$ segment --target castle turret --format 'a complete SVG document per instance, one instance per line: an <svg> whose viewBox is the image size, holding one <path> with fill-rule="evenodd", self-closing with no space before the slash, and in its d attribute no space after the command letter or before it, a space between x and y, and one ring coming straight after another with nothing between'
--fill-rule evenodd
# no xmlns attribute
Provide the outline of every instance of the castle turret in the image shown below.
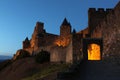
<svg viewBox="0 0 120 80"><path fill-rule="evenodd" d="M30 48L30 42L27 36L26 38L23 42L23 49Z"/></svg>
<svg viewBox="0 0 120 80"><path fill-rule="evenodd" d="M96 8L89 8L88 13L88 22L89 30L89 34L91 34L99 23L102 21L104 21L102 20L107 17L105 16L112 11L112 9L108 9L104 10L104 8L98 8L96 11Z"/></svg>
<svg viewBox="0 0 120 80"><path fill-rule="evenodd" d="M67 36L71 34L71 26L69 22L68 22L66 18L65 18L61 26L60 27L60 36Z"/></svg>
<svg viewBox="0 0 120 80"><path fill-rule="evenodd" d="M31 47L34 47L38 45L38 38L41 36L43 36L44 32L45 34L44 23L40 22L37 22L33 33L32 36L31 43Z"/></svg>
<svg viewBox="0 0 120 80"><path fill-rule="evenodd" d="M71 29L71 25L70 24L67 20L66 17L60 27L60 37L59 38L56 42L57 45L59 46L63 46L63 47L67 46L70 42Z"/></svg>
<svg viewBox="0 0 120 80"><path fill-rule="evenodd" d="M37 22L35 28L34 33L39 34L40 33L44 33L45 32L44 27L44 23L40 22Z"/></svg>

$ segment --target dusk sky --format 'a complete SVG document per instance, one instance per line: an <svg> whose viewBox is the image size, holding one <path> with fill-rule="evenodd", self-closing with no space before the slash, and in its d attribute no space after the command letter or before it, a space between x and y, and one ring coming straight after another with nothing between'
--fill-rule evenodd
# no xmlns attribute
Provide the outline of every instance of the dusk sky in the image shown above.
<svg viewBox="0 0 120 80"><path fill-rule="evenodd" d="M118 0L0 0L0 55L11 55L15 54L17 50L22 48L22 41L27 37L30 39L34 29L36 22L39 21L44 22L44 27L48 33L59 34L59 32L60 26L64 18L66 17L69 22L71 23L72 27L73 28L74 28L78 31L79 31L87 27L88 25L88 9L92 7L93 8L112 8L120 1Z"/></svg>

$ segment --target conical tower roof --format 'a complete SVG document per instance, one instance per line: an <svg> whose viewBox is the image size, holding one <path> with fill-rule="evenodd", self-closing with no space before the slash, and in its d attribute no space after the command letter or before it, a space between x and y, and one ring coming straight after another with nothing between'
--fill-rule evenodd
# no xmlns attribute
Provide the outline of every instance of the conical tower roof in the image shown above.
<svg viewBox="0 0 120 80"><path fill-rule="evenodd" d="M66 17L63 21L62 25L69 25L71 24L67 21Z"/></svg>
<svg viewBox="0 0 120 80"><path fill-rule="evenodd" d="M26 37L25 41L29 41L28 37Z"/></svg>

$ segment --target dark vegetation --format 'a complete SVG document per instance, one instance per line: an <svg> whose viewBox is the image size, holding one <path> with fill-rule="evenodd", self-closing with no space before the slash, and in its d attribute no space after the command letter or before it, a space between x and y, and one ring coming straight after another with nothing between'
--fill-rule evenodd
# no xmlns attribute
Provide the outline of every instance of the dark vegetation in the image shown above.
<svg viewBox="0 0 120 80"><path fill-rule="evenodd" d="M35 61L38 63L42 63L51 61L50 60L50 53L46 51L43 51L42 49L42 51L35 55Z"/></svg>
<svg viewBox="0 0 120 80"><path fill-rule="evenodd" d="M30 57L30 53L28 51L22 50L21 50L19 55L17 56L16 60L28 57Z"/></svg>
<svg viewBox="0 0 120 80"><path fill-rule="evenodd" d="M50 62L50 53L46 51L41 50L40 52L33 56L30 56L30 53L28 51L22 50L21 50L19 54L16 59L16 60L29 57L34 57L34 58L37 63L41 63L41 64L45 62Z"/></svg>

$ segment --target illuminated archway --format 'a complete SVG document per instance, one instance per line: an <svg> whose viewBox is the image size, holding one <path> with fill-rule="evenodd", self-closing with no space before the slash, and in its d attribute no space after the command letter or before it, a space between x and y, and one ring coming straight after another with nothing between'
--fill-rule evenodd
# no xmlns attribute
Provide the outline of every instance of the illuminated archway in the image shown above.
<svg viewBox="0 0 120 80"><path fill-rule="evenodd" d="M88 47L87 52L88 50L88 60L101 60L100 45L96 44L89 44Z"/></svg>

